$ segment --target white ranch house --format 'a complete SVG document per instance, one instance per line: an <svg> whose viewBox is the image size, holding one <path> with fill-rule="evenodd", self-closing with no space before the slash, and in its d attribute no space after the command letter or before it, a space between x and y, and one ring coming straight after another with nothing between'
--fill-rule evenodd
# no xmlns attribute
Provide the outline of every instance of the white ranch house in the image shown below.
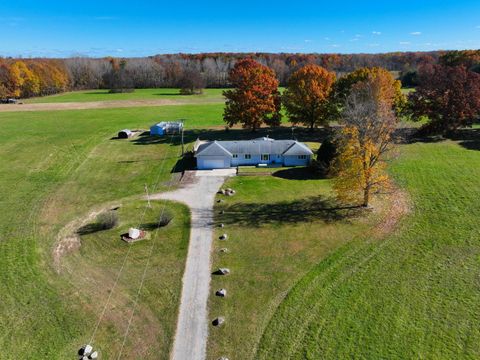
<svg viewBox="0 0 480 360"><path fill-rule="evenodd" d="M197 140L194 149L197 162L197 168L201 170L226 168L240 166L256 166L262 164L268 165L289 166L305 166L310 163L313 152L304 144L295 140L276 140L266 137L250 140L228 141L216 141L204 142Z"/></svg>

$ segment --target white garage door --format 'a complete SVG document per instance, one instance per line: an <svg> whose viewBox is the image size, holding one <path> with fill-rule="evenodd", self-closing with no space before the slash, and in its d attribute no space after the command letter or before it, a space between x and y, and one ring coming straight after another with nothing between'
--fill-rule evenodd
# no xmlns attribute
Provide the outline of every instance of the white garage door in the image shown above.
<svg viewBox="0 0 480 360"><path fill-rule="evenodd" d="M207 160L204 160L203 164L204 166L204 168L211 169L216 169L225 168L225 163L223 159L211 159Z"/></svg>

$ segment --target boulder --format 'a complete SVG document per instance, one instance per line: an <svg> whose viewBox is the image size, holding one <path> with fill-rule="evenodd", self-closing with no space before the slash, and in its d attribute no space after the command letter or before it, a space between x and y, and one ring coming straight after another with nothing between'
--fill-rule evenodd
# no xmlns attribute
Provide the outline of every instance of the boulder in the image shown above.
<svg viewBox="0 0 480 360"><path fill-rule="evenodd" d="M217 318L212 321L212 325L215 326L221 326L225 321L226 320L222 317L219 317Z"/></svg>
<svg viewBox="0 0 480 360"><path fill-rule="evenodd" d="M220 251L222 253L227 253L228 251L228 249L226 248L221 248Z"/></svg>
<svg viewBox="0 0 480 360"><path fill-rule="evenodd" d="M216 296L221 297L226 297L227 292L226 289L222 289L224 288L217 290L215 294Z"/></svg>
<svg viewBox="0 0 480 360"><path fill-rule="evenodd" d="M222 223L220 224L219 225L220 228L224 228L225 225Z"/></svg>
<svg viewBox="0 0 480 360"><path fill-rule="evenodd" d="M220 268L219 267L218 272L223 275L227 275L230 274L230 270L227 268Z"/></svg>
<svg viewBox="0 0 480 360"><path fill-rule="evenodd" d="M229 237L228 236L227 234L223 234L218 238L221 240L225 240Z"/></svg>

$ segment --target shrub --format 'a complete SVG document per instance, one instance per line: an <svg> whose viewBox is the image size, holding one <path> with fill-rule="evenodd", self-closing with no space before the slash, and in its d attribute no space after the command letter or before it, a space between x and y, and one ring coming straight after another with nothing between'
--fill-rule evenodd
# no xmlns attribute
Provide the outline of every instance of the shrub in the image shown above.
<svg viewBox="0 0 480 360"><path fill-rule="evenodd" d="M140 228L144 230L150 231L163 227L167 226L170 223L174 216L168 211L165 211L159 215L158 221L150 223L147 223L140 225Z"/></svg>
<svg viewBox="0 0 480 360"><path fill-rule="evenodd" d="M96 219L96 222L101 230L106 230L114 228L118 223L118 216L116 212L112 211L107 211L98 215Z"/></svg>
<svg viewBox="0 0 480 360"><path fill-rule="evenodd" d="M332 162L336 155L336 147L333 136L330 136L323 141L317 153L317 160L314 164L314 166L318 172L319 172L323 175L328 175Z"/></svg>
<svg viewBox="0 0 480 360"><path fill-rule="evenodd" d="M169 224L173 218L173 216L170 212L166 211L164 211L160 216L158 223L158 227L163 227Z"/></svg>

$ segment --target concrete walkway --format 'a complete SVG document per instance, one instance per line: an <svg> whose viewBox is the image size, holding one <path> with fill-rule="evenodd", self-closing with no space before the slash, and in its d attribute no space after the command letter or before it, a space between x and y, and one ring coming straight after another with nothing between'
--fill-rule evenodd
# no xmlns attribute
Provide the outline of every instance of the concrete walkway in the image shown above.
<svg viewBox="0 0 480 360"><path fill-rule="evenodd" d="M235 175L235 169L228 169L224 170L198 171L194 173L193 182L178 190L167 193L162 193L151 196L152 200L166 199L181 202L189 206L191 211L191 229L189 246L184 277L179 315L173 349L171 357L174 360L204 360L206 356L206 348L208 333L207 305L211 275L210 258L213 236L213 208L215 195L218 191L227 177Z"/></svg>

